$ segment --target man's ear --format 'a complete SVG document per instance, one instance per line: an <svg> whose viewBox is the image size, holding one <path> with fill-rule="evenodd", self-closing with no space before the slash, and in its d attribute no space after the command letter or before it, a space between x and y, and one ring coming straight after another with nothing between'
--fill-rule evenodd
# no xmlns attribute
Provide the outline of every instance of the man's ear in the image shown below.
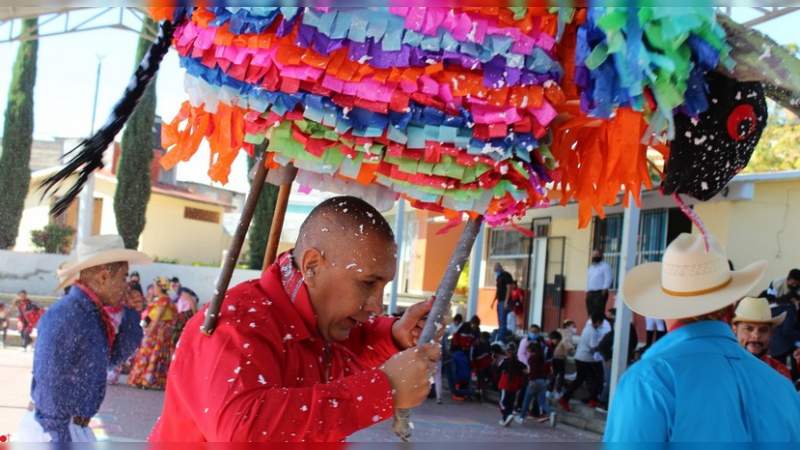
<svg viewBox="0 0 800 450"><path fill-rule="evenodd" d="M300 269L305 281L306 285L312 288L316 287L318 273L324 262L324 258L321 252L314 248L308 248L303 252L299 266Z"/></svg>

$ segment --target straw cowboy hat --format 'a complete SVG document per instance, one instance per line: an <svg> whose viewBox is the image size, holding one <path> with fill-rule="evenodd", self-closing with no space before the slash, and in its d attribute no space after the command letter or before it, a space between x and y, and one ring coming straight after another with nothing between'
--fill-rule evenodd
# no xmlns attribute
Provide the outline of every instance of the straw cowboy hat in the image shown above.
<svg viewBox="0 0 800 450"><path fill-rule="evenodd" d="M712 236L708 236L709 250L705 251L703 237L682 232L666 249L661 263L645 263L634 268L625 276L623 290L623 300L632 310L641 315L658 319L678 319L698 316L719 310L739 300L754 288L764 275L767 265L766 261L757 261L738 271L731 271L725 252Z"/></svg>
<svg viewBox="0 0 800 450"><path fill-rule="evenodd" d="M784 320L787 314L785 311L776 317L772 316L770 307L767 299L761 298L745 297L738 305L735 312L735 316L732 321L734 324L739 322L758 323L769 323L773 326L780 325Z"/></svg>
<svg viewBox="0 0 800 450"><path fill-rule="evenodd" d="M147 264L152 263L152 259L143 253L125 248L122 238L118 235L98 235L89 237L78 243L74 258L62 264L56 272L60 282L59 289L75 281L82 270L105 264L120 262L127 262L131 264Z"/></svg>

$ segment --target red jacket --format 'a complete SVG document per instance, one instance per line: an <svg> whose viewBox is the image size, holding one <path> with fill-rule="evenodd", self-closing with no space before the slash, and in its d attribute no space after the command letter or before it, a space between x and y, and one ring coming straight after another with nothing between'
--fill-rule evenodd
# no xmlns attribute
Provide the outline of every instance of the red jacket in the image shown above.
<svg viewBox="0 0 800 450"><path fill-rule="evenodd" d="M393 320L383 317L354 328L347 342L327 344L319 334L315 315L302 279L285 257L275 264L263 273L261 279L245 282L228 291L220 312L218 326L210 338L198 331L205 314L197 314L187 323L170 367L163 411L150 436L149 441L240 442L339 441L360 429L368 427L393 415L392 389L386 375L376 368L397 351L391 332ZM279 263L287 270L283 280ZM293 300L287 293L294 293Z"/></svg>
<svg viewBox="0 0 800 450"><path fill-rule="evenodd" d="M768 365L774 369L779 373L791 381L791 373L787 367L784 364L766 354L761 357L761 360L768 364Z"/></svg>
<svg viewBox="0 0 800 450"><path fill-rule="evenodd" d="M498 389L510 392L516 392L521 390L526 384L526 380L524 371L525 367L522 363L518 361L515 355L511 355L504 360L499 367L500 377L498 384Z"/></svg>

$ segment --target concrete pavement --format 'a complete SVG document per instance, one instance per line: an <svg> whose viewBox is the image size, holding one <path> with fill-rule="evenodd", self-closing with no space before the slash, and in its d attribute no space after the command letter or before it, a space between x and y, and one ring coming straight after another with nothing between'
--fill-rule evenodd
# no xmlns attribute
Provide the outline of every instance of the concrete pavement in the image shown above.
<svg viewBox="0 0 800 450"><path fill-rule="evenodd" d="M496 405L472 403L457 403L447 400L441 406L430 400L413 412L414 442L589 442L599 440L599 435L562 425L555 428L529 421L522 425L512 423L507 429L497 425L500 415ZM99 412L90 425L99 439L119 442L144 441L161 411L163 392L138 390L124 385L108 386L106 398ZM0 350L0 435L14 434L23 415L27 412L32 362L32 354L22 352L18 346ZM349 440L355 442L398 442L391 430L391 421L386 421L355 434Z"/></svg>

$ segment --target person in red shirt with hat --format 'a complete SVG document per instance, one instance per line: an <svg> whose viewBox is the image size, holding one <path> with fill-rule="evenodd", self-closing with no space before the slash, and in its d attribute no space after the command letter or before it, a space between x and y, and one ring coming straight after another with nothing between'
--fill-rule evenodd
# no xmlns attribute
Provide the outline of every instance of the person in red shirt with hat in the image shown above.
<svg viewBox="0 0 800 450"><path fill-rule="evenodd" d="M155 442L307 442L342 441L352 433L393 416L395 408L413 408L425 400L440 352L439 345L432 342L415 348L432 301L412 305L399 320L381 316L384 286L395 277L396 251L392 229L380 213L364 201L353 197L336 197L317 205L301 227L295 249L283 254L256 280L244 282L226 292L216 329L210 337L200 331L204 314L197 314L189 321L181 337L170 368L163 411L148 440Z"/></svg>
<svg viewBox="0 0 800 450"><path fill-rule="evenodd" d="M745 297L738 303L732 323L734 332L740 344L750 353L764 362L791 381L791 374L788 368L781 362L769 356L768 351L770 339L773 328L780 325L785 319L786 311L775 317L772 316L768 300L764 298Z"/></svg>

